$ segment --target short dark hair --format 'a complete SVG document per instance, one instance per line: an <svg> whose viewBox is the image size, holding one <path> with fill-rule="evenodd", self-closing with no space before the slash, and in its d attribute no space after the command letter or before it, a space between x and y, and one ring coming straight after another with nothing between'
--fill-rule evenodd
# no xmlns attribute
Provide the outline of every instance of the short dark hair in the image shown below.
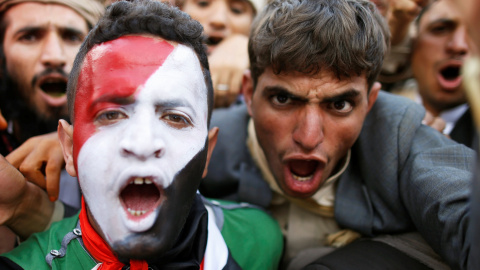
<svg viewBox="0 0 480 270"><path fill-rule="evenodd" d="M96 45L119 38L126 35L144 34L157 36L167 40L177 42L192 48L195 52L202 67L205 83L207 88L208 116L208 123L210 122L210 118L213 107L213 91L207 58L205 45L202 43L203 39L202 35L203 29L200 23L190 18L190 16L178 9L167 4L152 0L136 0L132 1L119 1L112 4L108 7L105 14L90 32L83 43L76 57L68 82L67 91L68 105L71 122L73 119L75 97L78 79L84 59L89 51Z"/></svg>
<svg viewBox="0 0 480 270"><path fill-rule="evenodd" d="M366 74L369 90L375 81L381 69L384 57L389 48L390 34L386 21L379 13L374 4L366 0L273 0L267 6L257 17L253 23L248 47L251 71L254 84L255 86L260 75L269 67L277 74L294 71L310 75L314 75L322 69L332 71L339 79L356 75Z"/></svg>

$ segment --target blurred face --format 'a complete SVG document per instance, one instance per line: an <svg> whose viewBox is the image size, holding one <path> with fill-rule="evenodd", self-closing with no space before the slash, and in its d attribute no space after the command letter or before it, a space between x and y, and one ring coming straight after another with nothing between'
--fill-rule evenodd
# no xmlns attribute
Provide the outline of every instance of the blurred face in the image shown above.
<svg viewBox="0 0 480 270"><path fill-rule="evenodd" d="M375 4L377 8L382 15L384 17L386 17L388 15L388 11L390 4L390 0L370 0L371 2Z"/></svg>
<svg viewBox="0 0 480 270"><path fill-rule="evenodd" d="M413 46L412 55L412 69L419 86L419 91L426 109L436 115L442 111L457 106L466 102L466 98L462 83L462 79L460 70L465 60L470 54L470 41L466 31L466 27L461 20L462 15L454 8L451 1L436 1L426 12L421 19L418 29L418 36Z"/></svg>
<svg viewBox="0 0 480 270"><path fill-rule="evenodd" d="M186 0L182 8L182 10L189 14L194 19L200 22L204 29L204 34L208 36L207 43L210 52L217 44L230 35L235 34L239 34L248 35L254 15L254 11L252 6L248 0Z"/></svg>
<svg viewBox="0 0 480 270"><path fill-rule="evenodd" d="M73 156L83 194L87 205L92 225L121 257L147 258L165 252L174 244L189 212L205 166L207 134L207 91L199 61L193 50L185 46L157 38L138 36L127 36L95 46L85 58L79 78L75 104L75 125L73 135Z"/></svg>
<svg viewBox="0 0 480 270"><path fill-rule="evenodd" d="M83 39L89 31L86 21L77 13L64 5L32 3L17 4L6 11L4 19L7 24L3 45L6 61L6 65L9 76L15 82L22 97L28 105L36 111L41 118L57 120L63 115L67 115L66 96L66 85L68 74L71 70L74 59Z"/></svg>
<svg viewBox="0 0 480 270"><path fill-rule="evenodd" d="M365 76L360 76L339 80L333 73L324 70L312 77L300 73L274 74L271 69L267 69L258 79L258 83L254 91L247 91L245 96L249 111L254 121L256 133L260 144L266 156L270 168L280 188L288 195L301 198L313 195L322 185L329 176L336 172L338 163L343 159L358 137L367 113L375 101L379 89L377 85L367 94L367 81Z"/></svg>
<svg viewBox="0 0 480 270"><path fill-rule="evenodd" d="M480 25L480 16L478 16L480 11L480 1L476 0L467 0L457 1L449 0L459 8L459 13L462 14L462 18L465 20L470 35L473 40L478 48L480 48L480 33L478 30L478 25Z"/></svg>

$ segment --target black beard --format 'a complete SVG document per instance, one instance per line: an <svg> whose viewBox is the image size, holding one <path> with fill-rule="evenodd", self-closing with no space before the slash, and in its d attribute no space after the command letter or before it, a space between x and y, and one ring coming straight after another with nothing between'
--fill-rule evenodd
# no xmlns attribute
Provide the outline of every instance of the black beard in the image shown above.
<svg viewBox="0 0 480 270"><path fill-rule="evenodd" d="M14 136L20 144L22 143L31 137L56 131L59 119L69 119L69 116L61 114L62 107L52 109L52 114L59 117L48 118L44 117L28 104L22 96L19 90L19 85L9 76L4 63L2 71L2 77L0 89L0 108L6 120L11 121L16 125L14 130L19 132L15 132Z"/></svg>

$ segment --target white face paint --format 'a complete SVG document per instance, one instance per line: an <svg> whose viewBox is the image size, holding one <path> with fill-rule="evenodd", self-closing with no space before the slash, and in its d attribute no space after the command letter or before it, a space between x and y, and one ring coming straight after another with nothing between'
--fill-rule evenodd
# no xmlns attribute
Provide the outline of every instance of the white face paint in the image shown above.
<svg viewBox="0 0 480 270"><path fill-rule="evenodd" d="M93 135L86 140L79 152L77 160L78 174L84 197L94 218L110 244L124 239L133 232L144 232L151 229L157 219L160 208L165 199L162 193L164 189L171 185L176 174L204 147L207 136L207 120L208 114L206 88L200 63L193 50L183 45L177 45L162 64L138 89L132 104L119 104L105 108L98 113L94 121L97 128ZM160 199L156 200L147 197L125 201L119 196L127 185L135 185L135 181L139 184L136 193L157 189L153 184L159 187Z"/></svg>

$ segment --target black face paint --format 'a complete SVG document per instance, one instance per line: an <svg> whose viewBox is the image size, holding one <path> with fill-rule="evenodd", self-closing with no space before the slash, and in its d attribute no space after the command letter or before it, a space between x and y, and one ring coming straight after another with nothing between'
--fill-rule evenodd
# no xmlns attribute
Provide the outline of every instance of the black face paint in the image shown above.
<svg viewBox="0 0 480 270"><path fill-rule="evenodd" d="M206 162L208 149L208 137L204 146L182 170L177 173L171 185L164 190L165 201L158 207L159 213L156 221L153 227L146 232L133 234L122 241L118 241L112 244L112 248L121 260L126 262L130 259L135 259L151 261L165 260L161 257L164 255L177 243L180 234L185 225L188 216L199 185L202 177Z"/></svg>

